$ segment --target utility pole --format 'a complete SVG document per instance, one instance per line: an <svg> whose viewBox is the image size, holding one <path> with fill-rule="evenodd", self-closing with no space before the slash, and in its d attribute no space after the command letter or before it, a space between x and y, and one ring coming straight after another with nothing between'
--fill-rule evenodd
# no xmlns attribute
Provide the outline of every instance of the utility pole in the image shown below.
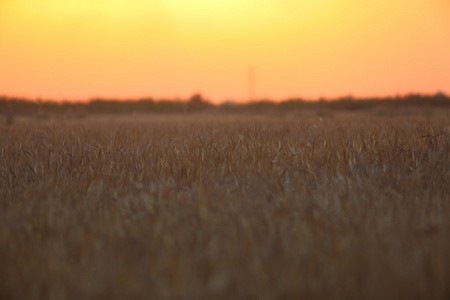
<svg viewBox="0 0 450 300"><path fill-rule="evenodd" d="M255 76L254 75L255 69L253 65L250 65L248 71L248 93L249 101L253 101L254 99L255 80Z"/></svg>

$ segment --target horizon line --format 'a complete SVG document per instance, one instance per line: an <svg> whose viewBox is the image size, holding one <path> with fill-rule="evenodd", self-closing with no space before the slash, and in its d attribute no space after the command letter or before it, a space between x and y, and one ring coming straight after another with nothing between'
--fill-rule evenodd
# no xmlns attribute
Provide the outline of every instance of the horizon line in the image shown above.
<svg viewBox="0 0 450 300"><path fill-rule="evenodd" d="M210 98L199 92L195 92L187 97L173 96L175 97L156 97L152 96L122 97L94 96L82 99L67 98L63 97L59 99L36 96L35 97L14 95L0 94L0 100L23 100L33 102L73 103L87 103L95 101L111 101L124 102L131 101L152 100L156 102L166 101L177 102L187 102L198 95L202 101L203 101L218 105L229 103L238 104L248 104L262 102L268 102L279 103L288 101L297 100L308 102L331 101L335 101L347 99L352 100L372 100L395 99L399 99L412 96L431 97L436 97L441 96L446 97L450 97L450 94L441 90L439 90L433 93L409 92L405 93L387 94L383 96L379 95L365 96L359 96L351 94L346 94L338 96L319 96L314 98L310 98L299 96L293 96L281 98L264 97L258 97L251 99L238 100L234 99L226 99L219 101Z"/></svg>

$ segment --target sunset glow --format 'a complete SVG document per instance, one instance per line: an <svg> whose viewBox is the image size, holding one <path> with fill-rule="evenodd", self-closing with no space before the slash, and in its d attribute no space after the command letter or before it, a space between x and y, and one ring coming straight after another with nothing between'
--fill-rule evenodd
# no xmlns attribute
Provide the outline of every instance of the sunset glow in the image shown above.
<svg viewBox="0 0 450 300"><path fill-rule="evenodd" d="M162 98L186 98L198 92L217 103L228 99L244 101L249 99L248 69L254 67L254 97L278 100L290 97L317 98L349 95L360 96L380 96L413 93L450 92L450 3L446 0L371 0L365 1L345 0L153 0L0 0L0 95L65 100L84 100L94 97L127 98L149 97Z"/></svg>

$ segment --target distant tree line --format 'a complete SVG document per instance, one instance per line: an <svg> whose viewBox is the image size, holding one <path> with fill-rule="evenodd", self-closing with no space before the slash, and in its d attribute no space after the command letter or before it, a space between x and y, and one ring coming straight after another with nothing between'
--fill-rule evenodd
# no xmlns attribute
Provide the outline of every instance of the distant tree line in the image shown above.
<svg viewBox="0 0 450 300"><path fill-rule="evenodd" d="M380 98L374 98L356 99L350 96L336 99L321 99L313 101L296 98L277 102L269 100L262 100L243 103L226 102L216 105L205 99L199 93L186 100L171 100L167 99L157 100L146 98L135 100L93 99L88 102L63 102L34 100L10 97L0 97L0 113L5 116L16 115L30 115L71 114L82 115L99 114L169 113L187 113L211 110L226 112L253 112L276 111L288 111L302 109L358 110L364 110L382 106L387 107L450 107L450 98L444 94L440 93L434 95L427 95L413 94L404 96Z"/></svg>

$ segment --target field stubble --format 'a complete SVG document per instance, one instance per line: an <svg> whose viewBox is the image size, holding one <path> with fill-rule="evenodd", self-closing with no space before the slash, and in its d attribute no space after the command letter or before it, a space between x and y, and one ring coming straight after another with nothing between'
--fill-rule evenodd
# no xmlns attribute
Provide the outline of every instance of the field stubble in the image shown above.
<svg viewBox="0 0 450 300"><path fill-rule="evenodd" d="M353 114L320 118L313 115L300 118L225 116L149 116L71 121L25 121L0 129L0 295L2 299L142 299L181 298L312 299L448 299L450 295L450 126L448 111L430 116L421 115L388 117Z"/></svg>

